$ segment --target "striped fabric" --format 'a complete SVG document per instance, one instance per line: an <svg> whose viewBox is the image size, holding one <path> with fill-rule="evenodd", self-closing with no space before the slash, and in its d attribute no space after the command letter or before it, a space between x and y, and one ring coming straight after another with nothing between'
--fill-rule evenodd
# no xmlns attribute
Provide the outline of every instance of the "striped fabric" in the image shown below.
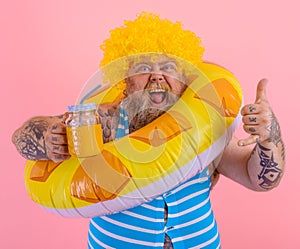
<svg viewBox="0 0 300 249"><path fill-rule="evenodd" d="M174 249L178 248L182 249L189 248L202 248L213 249L220 248L220 238L216 222L211 208L210 197L210 178L207 170L197 175L180 185L152 201L116 214L98 217L91 219L88 237L88 248L93 249L104 248L131 249L164 248L165 235L168 235L172 242ZM119 137L128 134L128 122L126 112L122 109L118 131ZM168 209L168 215L166 221L164 220L165 204Z"/></svg>
<svg viewBox="0 0 300 249"><path fill-rule="evenodd" d="M129 127L128 116L126 112L123 108L122 105L122 101L120 105L120 110L119 121L117 129L116 138L120 138L129 134Z"/></svg>

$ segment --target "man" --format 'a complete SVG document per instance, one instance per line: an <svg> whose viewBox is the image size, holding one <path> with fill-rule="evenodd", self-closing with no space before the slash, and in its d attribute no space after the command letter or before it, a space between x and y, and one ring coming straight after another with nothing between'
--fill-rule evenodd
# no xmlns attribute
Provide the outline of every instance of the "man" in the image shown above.
<svg viewBox="0 0 300 249"><path fill-rule="evenodd" d="M220 239L218 229L211 207L209 199L211 184L209 173L205 170L154 200L131 209L116 214L100 217L96 217L91 220L89 235L89 248L220 248ZM241 111L244 130L248 133L250 137L240 140L233 138L223 152L222 157L215 160L212 165L217 168L216 172L229 178L252 190L259 191L270 190L278 185L284 172L285 161L284 154L284 146L281 136L279 125L266 98L266 80L261 80L257 86L256 99L254 103L244 106ZM146 55L143 61L130 62L129 72L123 83L125 89L123 99L119 102L99 106L98 110L103 128L103 137L105 143L121 137L142 127L159 116L177 101L188 85L188 81L179 69L177 64L167 56L163 56L148 60ZM111 37L105 41L102 46L104 53L101 66L104 66L120 58L140 53L154 52L174 55L188 61L197 67L201 61L203 49L200 45L200 40L194 33L182 29L180 24L161 19L155 15L144 13L131 22L127 21L123 27L111 31ZM13 134L13 141L22 156L31 160L52 160L56 162L66 160L70 157L68 151L64 120L64 115L52 117L35 117L24 123L24 125ZM33 150L27 149L31 139L41 145ZM122 121L127 123L129 130L123 129ZM251 144L255 144L254 148L250 147ZM35 129L26 129L30 126Z"/></svg>

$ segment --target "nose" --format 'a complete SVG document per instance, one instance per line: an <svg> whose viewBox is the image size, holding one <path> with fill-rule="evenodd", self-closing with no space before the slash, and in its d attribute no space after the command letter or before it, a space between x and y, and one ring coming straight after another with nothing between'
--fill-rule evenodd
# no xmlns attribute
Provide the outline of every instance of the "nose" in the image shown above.
<svg viewBox="0 0 300 249"><path fill-rule="evenodd" d="M164 78L162 74L154 73L152 73L150 77L150 82L153 83L159 83L164 81Z"/></svg>

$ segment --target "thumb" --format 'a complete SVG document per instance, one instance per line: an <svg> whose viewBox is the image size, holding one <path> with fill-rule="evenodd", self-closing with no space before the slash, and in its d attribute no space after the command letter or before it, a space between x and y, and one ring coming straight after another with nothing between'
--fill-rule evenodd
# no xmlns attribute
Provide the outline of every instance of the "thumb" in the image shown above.
<svg viewBox="0 0 300 249"><path fill-rule="evenodd" d="M238 145L241 146L247 146L258 142L259 140L259 136L257 135L252 135L248 136L248 137L244 139L240 139L238 142Z"/></svg>
<svg viewBox="0 0 300 249"><path fill-rule="evenodd" d="M255 103L259 103L262 100L267 100L266 95L266 88L268 81L267 79L262 79L258 82L257 87L256 94L256 98Z"/></svg>

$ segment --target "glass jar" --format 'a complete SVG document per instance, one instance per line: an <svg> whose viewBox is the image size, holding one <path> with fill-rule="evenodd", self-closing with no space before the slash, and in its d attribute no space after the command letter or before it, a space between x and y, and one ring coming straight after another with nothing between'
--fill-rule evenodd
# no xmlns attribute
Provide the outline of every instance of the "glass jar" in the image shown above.
<svg viewBox="0 0 300 249"><path fill-rule="evenodd" d="M68 115L66 121L66 128L68 143L68 147L69 153L73 156L80 158L84 158L94 156L100 153L100 149L103 142L101 125L99 121L99 118L96 112L96 103L88 103L86 104L81 104L68 106Z"/></svg>

